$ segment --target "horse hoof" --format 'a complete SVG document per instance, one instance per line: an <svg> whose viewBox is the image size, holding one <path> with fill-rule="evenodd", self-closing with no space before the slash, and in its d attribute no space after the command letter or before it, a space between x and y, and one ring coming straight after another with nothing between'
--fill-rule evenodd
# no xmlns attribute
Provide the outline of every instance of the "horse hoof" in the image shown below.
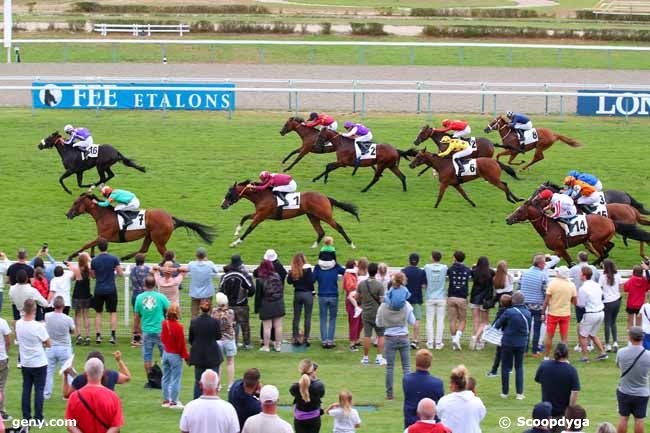
<svg viewBox="0 0 650 433"><path fill-rule="evenodd" d="M240 226L239 224L236 228L234 235L234 237L238 237L242 228L241 224Z"/></svg>
<svg viewBox="0 0 650 433"><path fill-rule="evenodd" d="M237 241L232 242L229 246L232 248L233 248L240 244L243 241L240 239L235 240Z"/></svg>
<svg viewBox="0 0 650 433"><path fill-rule="evenodd" d="M88 190L89 193L92 193L95 188L95 185L91 185Z"/></svg>
<svg viewBox="0 0 650 433"><path fill-rule="evenodd" d="M314 241L314 242L311 247L312 249L317 248L318 244L318 241Z"/></svg>
<svg viewBox="0 0 650 433"><path fill-rule="evenodd" d="M356 249L356 247L354 243L351 243L350 246L351 249Z"/></svg>

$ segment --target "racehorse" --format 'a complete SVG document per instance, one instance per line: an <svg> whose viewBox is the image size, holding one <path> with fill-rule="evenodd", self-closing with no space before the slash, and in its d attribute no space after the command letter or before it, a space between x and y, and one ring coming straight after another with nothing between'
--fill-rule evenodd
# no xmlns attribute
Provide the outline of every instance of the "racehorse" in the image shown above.
<svg viewBox="0 0 650 433"><path fill-rule="evenodd" d="M505 116L498 116L483 130L487 133L495 130L499 131L503 144L508 148L496 156L497 161L502 156L509 155L509 159L507 163L511 165L522 165L524 161L516 163L512 161L518 153L525 153L535 148L533 159L521 169L526 170L532 165L544 159L544 151L550 148L555 142L559 140L575 148L583 145L575 139L559 134L557 134L546 128L536 128L538 138L536 142L526 145L523 150L520 147L517 132L509 126L510 122Z"/></svg>
<svg viewBox="0 0 650 433"><path fill-rule="evenodd" d="M587 235L566 237L565 231L559 222L545 215L535 200L528 199L505 220L508 225L530 221L535 229L544 241L547 247L561 257L572 267L573 262L566 248L582 244L598 257L594 264L598 265L606 258L614 245L611 240L616 230L615 224L611 219L592 214L587 216L588 228Z"/></svg>
<svg viewBox="0 0 650 433"><path fill-rule="evenodd" d="M623 191L615 190L604 190L605 198L607 203L616 203L627 204L633 207L638 210L641 214L646 215L650 215L650 211L645 209L644 205L636 200L629 194Z"/></svg>
<svg viewBox="0 0 650 433"><path fill-rule="evenodd" d="M261 223L267 219L281 220L294 218L303 215L307 216L318 236L311 248L316 248L325 234L320 221L326 222L342 235L351 248L356 248L342 227L332 216L333 207L337 207L355 216L359 222L358 210L355 205L338 201L317 192L306 192L300 193L300 203L298 209L278 209L275 196L270 189L257 191L253 188L254 184L249 180L233 184L228 190L221 204L222 209L227 209L242 198L246 198L255 205L255 212L242 217L235 231L236 240L230 244L230 248L238 245ZM248 219L252 220L243 235L239 236L243 225Z"/></svg>
<svg viewBox="0 0 650 433"><path fill-rule="evenodd" d="M65 191L71 195L71 192L62 181L73 174L76 175L78 186L81 188L93 187L107 182L115 176L110 167L119 161L128 167L134 168L144 173L146 169L125 156L112 146L107 144L98 146L98 155L94 158L86 157L86 160L82 159L82 152L64 143L63 137L57 131L41 141L37 148L41 150L56 147L66 171L59 177L59 182ZM83 184L83 172L90 169L95 166L100 178L97 182L89 184Z"/></svg>
<svg viewBox="0 0 650 433"><path fill-rule="evenodd" d="M162 257L166 251L166 244L170 238L172 233L175 229L183 227L194 232L206 243L211 244L215 235L212 227L179 219L160 209L150 209L145 212L145 228L141 230L129 230L120 234L117 215L111 208L97 206L97 198L90 193L84 192L76 199L66 215L70 219L85 213L91 214L96 223L98 237L85 245L68 257L68 261L88 248L94 248L101 237L111 242L130 242L144 238L143 244L139 250L120 259L125 260L132 258L138 253L146 253L153 242Z"/></svg>
<svg viewBox="0 0 650 433"><path fill-rule="evenodd" d="M360 163L361 168L376 165L374 176L371 182L360 192L366 192L380 179L384 170L388 168L399 178L402 184L403 191L407 190L405 175L400 171L399 166L400 158L408 159L408 156L413 156L415 151L401 151L389 144L376 144L376 152L375 159L362 159ZM350 166L356 167L356 156L354 140L343 136L334 131L323 128L320 130L317 145L320 146L327 142L331 142L335 148L337 161L327 164L325 171L311 180L315 182L324 176L324 182L327 183L329 173L341 167Z"/></svg>
<svg viewBox="0 0 650 433"><path fill-rule="evenodd" d="M461 195L468 202L474 207L477 205L466 195L464 190L461 186L462 183L482 178L504 191L509 202L514 203L523 201L511 192L507 184L500 179L502 169L513 178L518 179L517 175L513 169L498 162L490 158L476 158L476 175L470 176L463 176L461 180L456 174L455 168L452 160L441 157L426 151L426 148L419 152L413 161L409 164L410 168L415 168L420 165L426 164L434 169L438 172L440 185L438 197L434 207L437 208L443 197L446 190L449 185L453 186Z"/></svg>
<svg viewBox="0 0 650 433"><path fill-rule="evenodd" d="M646 258L644 251L645 242L650 246L650 233L641 230L636 224L650 226L650 219L643 217L639 211L630 205L622 203L614 203L606 202L607 217L614 221L616 225L616 233L622 236L623 241L627 247L627 237L640 242L640 254L642 258ZM534 197L544 189L549 189L556 193L561 193L561 187L548 181L540 185L534 193L532 197Z"/></svg>

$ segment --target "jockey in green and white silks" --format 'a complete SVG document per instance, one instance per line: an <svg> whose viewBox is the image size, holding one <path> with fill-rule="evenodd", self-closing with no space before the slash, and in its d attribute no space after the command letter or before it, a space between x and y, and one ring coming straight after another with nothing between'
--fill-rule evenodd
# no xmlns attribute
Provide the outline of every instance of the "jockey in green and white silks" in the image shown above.
<svg viewBox="0 0 650 433"><path fill-rule="evenodd" d="M104 201L98 201L97 205L101 207L109 207L113 204L115 212L122 216L124 220L124 229L132 222L126 213L126 211L138 211L140 206L139 199L131 191L117 189L113 190L110 186L104 186L101 190L101 194L107 199Z"/></svg>

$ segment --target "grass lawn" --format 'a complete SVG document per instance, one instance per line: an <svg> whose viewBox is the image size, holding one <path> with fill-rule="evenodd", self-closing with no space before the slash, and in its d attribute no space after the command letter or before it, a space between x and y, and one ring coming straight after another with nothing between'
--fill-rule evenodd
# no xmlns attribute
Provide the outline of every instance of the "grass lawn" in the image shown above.
<svg viewBox="0 0 650 433"><path fill-rule="evenodd" d="M0 160L0 189L27 201L24 206L38 212L25 219L25 208L8 205L0 207L2 249L12 253L22 246L33 252L44 242L49 242L53 256L61 259L95 236L95 226L88 215L69 221L64 217L74 198L63 191L56 181L63 172L57 152L53 150L39 151L36 146L44 136L70 122L90 128L97 142L114 144L122 153L148 167L145 174L116 165L116 178L110 185L136 192L144 208L162 207L181 218L214 225L219 235L208 251L216 262L223 263L235 251L227 247L240 217L252 210L252 205L244 200L225 212L218 206L232 182L256 177L262 169L279 170L282 158L299 144L295 133L282 138L278 132L289 114L235 112L232 121L220 113L101 112L98 117L94 111L38 111L33 117L28 109L2 109L0 128L6 132L5 157ZM301 190L318 190L337 199L358 204L362 223L342 211L334 214L359 248L351 251L339 236L335 236L340 258L367 256L397 266L402 265L411 249L425 254L433 248L441 249L448 258L455 248L463 248L471 261L484 254L495 260L506 257L514 268L527 266L532 253L544 250L544 245L529 225L507 226L503 220L514 208L499 190L484 182L467 183L465 189L479 206L473 210L454 190L449 190L439 209L432 209L439 186L429 175L417 178L404 160L400 166L408 178L409 191L403 194L397 178L388 173L366 194L359 192L372 178L369 170L360 170L356 177L350 177L351 169L340 169L331 175L328 185L309 182L334 155L309 155L291 171ZM606 188L624 189L643 202L650 201L644 186L648 176L643 167L646 138L650 132L650 121L639 119L569 118L563 122L556 117L535 118L537 124L580 139L586 146L575 150L558 143L546 153L546 159L524 174L521 181L507 180L516 195L526 198L539 183L549 179L561 181L568 170L579 169L599 175ZM275 247L286 261L296 251L307 250L311 259L315 260L316 252L308 248L316 237L307 219L301 218L288 222L267 221L257 228L238 249L247 262L255 262L267 248ZM377 139L407 150L425 120L423 115L373 114L363 121L372 128ZM180 261L190 260L198 241L178 231L167 246L176 250ZM612 256L628 269L639 260L637 244L626 248L618 240ZM468 116L478 134L489 117ZM123 255L138 248L139 244L113 246L117 254ZM340 113L333 113L341 120L355 117ZM88 180L96 179L96 173L88 172ZM66 183L71 187L76 185L71 177ZM156 260L157 254L152 252L149 259Z"/></svg>

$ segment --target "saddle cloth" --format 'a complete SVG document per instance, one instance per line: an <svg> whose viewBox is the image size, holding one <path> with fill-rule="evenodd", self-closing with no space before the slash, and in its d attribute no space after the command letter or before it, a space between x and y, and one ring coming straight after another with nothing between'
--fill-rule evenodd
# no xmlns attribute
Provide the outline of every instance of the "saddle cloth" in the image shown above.
<svg viewBox="0 0 650 433"><path fill-rule="evenodd" d="M477 173L477 166L476 159L471 159L468 161L463 163L463 166L464 170L462 174L462 177L471 176L475 176ZM454 164L454 165L457 177L459 175L458 170L458 168L456 164Z"/></svg>
<svg viewBox="0 0 650 433"><path fill-rule="evenodd" d="M280 198L276 196L277 207L281 207L286 210L299 209L301 202L301 192L296 192L294 193L289 193L285 195L285 198L289 204L289 205L284 206Z"/></svg>
<svg viewBox="0 0 650 433"><path fill-rule="evenodd" d="M99 145L97 144L93 144L87 148L87 152L83 152L81 153L82 157L82 161L83 160L90 158L97 158L98 156L98 151Z"/></svg>
<svg viewBox="0 0 650 433"><path fill-rule="evenodd" d="M140 210L138 211L125 211L131 219L131 224L127 227L126 231L141 230L146 229L146 222L145 220L146 210ZM124 221L121 215L117 214L119 229L122 230L124 229Z"/></svg>
<svg viewBox="0 0 650 433"><path fill-rule="evenodd" d="M565 225L565 232L568 237L582 236L588 234L588 230L587 215L579 214Z"/></svg>
<svg viewBox="0 0 650 433"><path fill-rule="evenodd" d="M526 145L530 144L535 143L538 141L538 134L536 128L532 128L534 129L526 130L524 132L524 140L523 144Z"/></svg>
<svg viewBox="0 0 650 433"><path fill-rule="evenodd" d="M470 137L467 141L472 149L477 150L476 137Z"/></svg>
<svg viewBox="0 0 650 433"><path fill-rule="evenodd" d="M376 159L376 143L358 143L358 145L362 152L362 154L360 158L361 160Z"/></svg>

